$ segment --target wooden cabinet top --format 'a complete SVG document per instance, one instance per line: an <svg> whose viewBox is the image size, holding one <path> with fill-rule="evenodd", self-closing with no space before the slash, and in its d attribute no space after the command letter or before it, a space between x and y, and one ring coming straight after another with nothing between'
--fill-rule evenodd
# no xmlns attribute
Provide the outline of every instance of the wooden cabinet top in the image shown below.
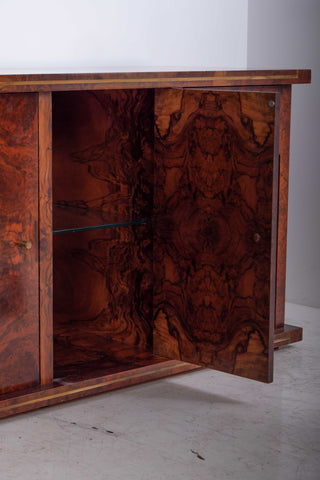
<svg viewBox="0 0 320 480"><path fill-rule="evenodd" d="M0 92L4 93L13 92L38 92L53 91L131 88L210 87L216 87L249 85L283 85L311 83L311 70L295 70L246 70L224 71L175 71L102 73L34 74L0 75Z"/></svg>

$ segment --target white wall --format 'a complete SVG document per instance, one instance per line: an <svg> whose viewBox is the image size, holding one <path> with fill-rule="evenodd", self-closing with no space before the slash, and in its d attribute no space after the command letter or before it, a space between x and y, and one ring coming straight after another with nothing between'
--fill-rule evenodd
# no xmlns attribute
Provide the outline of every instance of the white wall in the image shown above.
<svg viewBox="0 0 320 480"><path fill-rule="evenodd" d="M121 66L144 70L151 67L200 68L214 69L225 68L246 68L247 16L247 0L68 0L0 0L0 69L8 71L29 71L33 69L42 72L48 69L68 71L101 70L109 66L117 71Z"/></svg>
<svg viewBox="0 0 320 480"><path fill-rule="evenodd" d="M320 156L319 152L320 128L320 0L249 0L248 17L248 68L312 68L312 86L301 85L293 86L289 195L287 274L287 300L294 303L320 307Z"/></svg>

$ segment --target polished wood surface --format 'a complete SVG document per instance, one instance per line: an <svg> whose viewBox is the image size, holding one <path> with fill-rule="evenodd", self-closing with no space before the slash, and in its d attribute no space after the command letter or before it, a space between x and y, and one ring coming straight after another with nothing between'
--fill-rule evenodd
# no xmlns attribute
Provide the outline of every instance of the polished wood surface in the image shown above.
<svg viewBox="0 0 320 480"><path fill-rule="evenodd" d="M0 317L0 417L6 416L199 368L191 362L263 381L272 381L272 350L302 339L302 329L284 324L285 274L288 163L291 84L310 83L310 70L256 71L152 72L34 75L0 75L0 227ZM59 230L100 227L100 229L58 234Z"/></svg>
<svg viewBox="0 0 320 480"><path fill-rule="evenodd" d="M262 86L248 87L244 86L236 87L223 87L215 88L215 90L241 92L250 91L276 93L276 106L275 104L278 125L275 131L275 143L279 156L279 174L278 197L278 211L277 226L273 227L277 229L276 277L275 322L275 332L282 333L285 323L285 301L286 279L286 263L287 241L288 190L289 176L290 125L291 113L291 85L283 86Z"/></svg>
<svg viewBox="0 0 320 480"><path fill-rule="evenodd" d="M112 340L150 350L152 342L152 241L151 224L123 227L86 232L55 235L53 244L54 276L54 318L55 364L60 365L64 355L69 356L68 349L78 347L85 350L87 341L90 345L89 351L94 358L101 355L100 337L103 345L106 340ZM97 343L95 349L90 337L93 333L96 337Z"/></svg>
<svg viewBox="0 0 320 480"><path fill-rule="evenodd" d="M53 91L90 90L138 88L191 87L201 86L205 87L216 86L249 85L275 85L303 83L311 83L311 70L237 70L235 71L206 71L138 72L75 74L51 74L29 75L0 75L0 92L37 91Z"/></svg>
<svg viewBox="0 0 320 480"><path fill-rule="evenodd" d="M76 227L81 227L150 218L152 211L152 165L153 132L153 92L148 90L109 90L111 91L58 93L53 94L53 230Z"/></svg>
<svg viewBox="0 0 320 480"><path fill-rule="evenodd" d="M39 285L40 307L40 377L42 385L51 384L53 380L53 325L52 260L52 121L51 92L47 93L40 93L38 98L39 102Z"/></svg>
<svg viewBox="0 0 320 480"><path fill-rule="evenodd" d="M271 93L185 91L181 90L158 90L155 97L155 197L154 255L155 275L154 298L155 317L154 352L160 355L192 362L263 381L272 381L274 298L271 285L275 278L275 272L271 273L275 245L271 237L272 216L276 213L278 160L274 144L275 94Z"/></svg>
<svg viewBox="0 0 320 480"><path fill-rule="evenodd" d="M78 335L77 339L73 339L72 344L69 340L63 341L60 337L55 346L55 381L59 379L67 383L81 381L87 378L100 377L107 374L111 374L126 370L131 370L139 366L156 364L168 360L158 356L155 356L149 351L111 339L100 334L88 333L85 337L82 335Z"/></svg>
<svg viewBox="0 0 320 480"><path fill-rule="evenodd" d="M36 94L19 94L15 95L0 95L1 122L0 127L0 267L1 274L0 281L0 393L37 384L39 380L39 303L38 280L38 115Z"/></svg>

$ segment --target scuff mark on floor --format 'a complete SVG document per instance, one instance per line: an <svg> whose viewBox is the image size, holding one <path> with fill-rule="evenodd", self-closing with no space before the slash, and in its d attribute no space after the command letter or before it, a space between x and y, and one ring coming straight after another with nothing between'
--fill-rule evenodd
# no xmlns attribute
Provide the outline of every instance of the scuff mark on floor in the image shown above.
<svg viewBox="0 0 320 480"><path fill-rule="evenodd" d="M107 429L103 427L98 427L93 425L82 423L72 421L68 421L57 417L51 417L55 422L56 420L57 424L63 428L69 426L75 426L84 429L89 430L93 430L103 434L111 435L116 437L119 435L114 432L114 431Z"/></svg>
<svg viewBox="0 0 320 480"><path fill-rule="evenodd" d="M198 459L205 461L205 458L199 454L200 453L191 449L190 451L195 455L196 455Z"/></svg>

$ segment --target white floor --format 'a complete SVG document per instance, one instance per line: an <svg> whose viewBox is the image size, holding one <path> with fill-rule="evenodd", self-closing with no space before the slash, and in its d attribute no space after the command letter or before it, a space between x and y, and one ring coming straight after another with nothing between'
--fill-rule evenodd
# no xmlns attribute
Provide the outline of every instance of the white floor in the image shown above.
<svg viewBox="0 0 320 480"><path fill-rule="evenodd" d="M14 417L0 422L0 480L7 480L84 480L179 480L226 480L320 480L320 400L319 369L320 309L287 304L287 323L304 326L304 342L275 351L275 382L267 385L209 370L203 370L110 393L56 407Z"/></svg>

